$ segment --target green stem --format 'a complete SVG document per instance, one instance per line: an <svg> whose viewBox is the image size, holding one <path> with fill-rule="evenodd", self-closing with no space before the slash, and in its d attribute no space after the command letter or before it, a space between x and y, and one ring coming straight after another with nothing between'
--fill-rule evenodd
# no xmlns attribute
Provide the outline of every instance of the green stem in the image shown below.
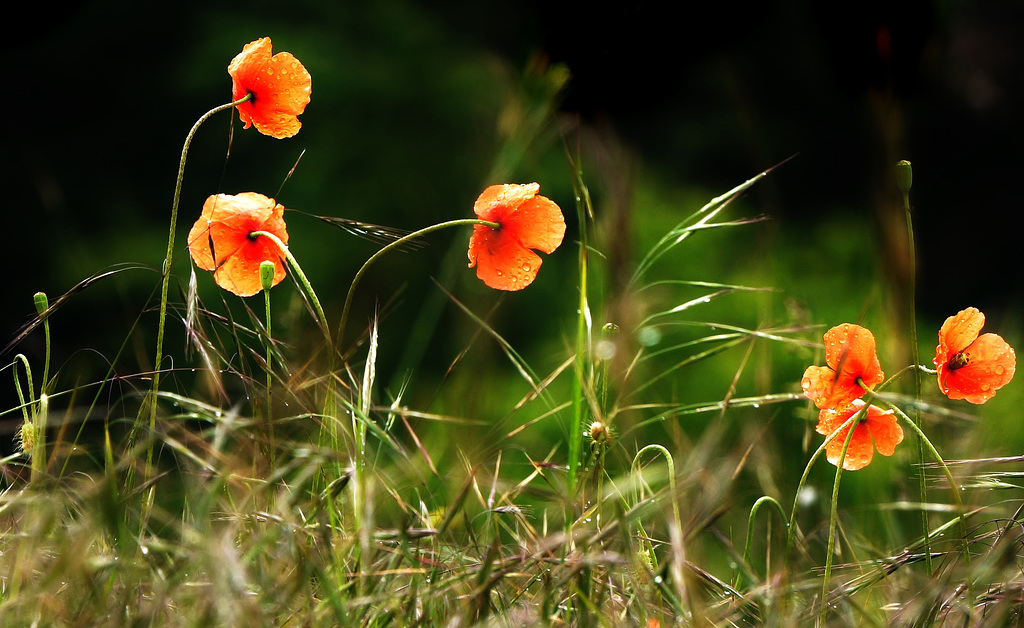
<svg viewBox="0 0 1024 628"><path fill-rule="evenodd" d="M173 259L177 215L185 165L188 151L191 142L200 125L214 114L234 107L251 99L251 93L236 101L222 105L210 110L198 119L188 134L184 143L180 159L173 199L167 251L161 271L162 276L161 295L158 323L156 355L154 365L153 383L150 401L150 416L149 427L151 435L155 430L157 410L157 397L159 390L165 326L170 275ZM151 442L147 452L146 480L151 476L153 447Z"/></svg>
<svg viewBox="0 0 1024 628"><path fill-rule="evenodd" d="M773 498L768 496L762 496L753 505L749 514L747 532L743 555L743 567L739 569L733 583L733 588L738 590L742 583L743 569L749 568L750 562L750 554L752 547L754 527L756 516L763 504L769 504L775 507L784 525L788 525L787 518L783 508L779 502ZM766 564L766 579L768 575L767 572L768 567Z"/></svg>
<svg viewBox="0 0 1024 628"><path fill-rule="evenodd" d="M305 291L310 298L313 305L318 322L328 341L331 339L327 322L326 317L319 300L311 284L295 258L291 253L288 247L282 240L272 233L264 231L253 231L249 236L256 236L265 237L271 240L278 248L281 253L285 258ZM268 330L269 328L269 309L268 311Z"/></svg>
<svg viewBox="0 0 1024 628"><path fill-rule="evenodd" d="M51 347L51 338L48 317L43 319L45 343L44 368L40 388L40 393L44 394L48 389L49 370ZM33 298L37 313L43 317L49 307L47 295L43 292L37 292Z"/></svg>
<svg viewBox="0 0 1024 628"><path fill-rule="evenodd" d="M275 469L275 444L272 411L273 407L272 392L272 360L273 356L272 337L272 324L270 290L272 286L275 266L272 261L265 261L261 263L260 270L261 285L264 292L266 326L266 409L264 413L264 419L266 427L266 435L271 469Z"/></svg>
<svg viewBox="0 0 1024 628"><path fill-rule="evenodd" d="M474 225L484 225L496 229L501 228L498 223L476 219L460 219L433 225L406 235L390 243L369 258L357 272L350 285L343 309L339 326L336 336L339 347L343 341L343 337L355 290L363 275L374 262L388 252L410 241L441 229L451 227Z"/></svg>
<svg viewBox="0 0 1024 628"><path fill-rule="evenodd" d="M828 542L822 587L822 601L819 622L818 626L824 626L828 609L828 587L830 579L835 547L835 536L838 513L838 500L840 481L848 449L858 424L867 414L869 405L865 404L850 420L852 422L846 436L841 453L836 465L836 471L831 499Z"/></svg>
<svg viewBox="0 0 1024 628"><path fill-rule="evenodd" d="M952 490L959 514L960 530L962 541L962 553L966 564L970 565L970 556L967 538L965 511L960 493L961 491L947 465L937 450L919 427L915 421L897 406L876 395L873 391L867 390L866 395L871 402L877 402L892 410L911 427L917 436L920 443L937 462L941 468ZM930 544L927 536L924 540L924 550L930 553ZM921 474L924 478L924 467L922 466Z"/></svg>
<svg viewBox="0 0 1024 628"><path fill-rule="evenodd" d="M909 266L908 289L912 363L916 365L920 364L916 319L916 250L909 196L912 180L912 172L910 162L902 161L897 164L897 177L903 200L908 238L908 262ZM914 368L915 397L916 403L912 412L914 424L917 432L921 433L921 418L919 408L922 398L922 379L920 369ZM920 470L919 481L920 504L924 505L927 501L927 487L924 473L925 451L925 444L918 438L918 461ZM922 507L921 514L926 568L928 572L932 572L930 544L930 530L927 511Z"/></svg>

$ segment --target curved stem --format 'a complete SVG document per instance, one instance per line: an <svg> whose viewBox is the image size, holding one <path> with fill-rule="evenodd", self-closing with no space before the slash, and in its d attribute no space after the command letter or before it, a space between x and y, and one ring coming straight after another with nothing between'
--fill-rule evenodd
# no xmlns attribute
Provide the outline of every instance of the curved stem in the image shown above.
<svg viewBox="0 0 1024 628"><path fill-rule="evenodd" d="M406 235L390 243L369 258L357 272L350 285L342 313L336 337L339 346L341 345L354 293L359 282L371 264L388 252L412 240L443 228L473 225L484 225L496 229L501 228L498 223L476 219L459 219L433 225Z"/></svg>
<svg viewBox="0 0 1024 628"><path fill-rule="evenodd" d="M749 514L747 532L743 555L742 556L744 569L749 569L749 556L752 548L754 525L756 517L762 505L767 504L774 506L780 517L784 525L788 527L788 523L786 515L783 508L779 502L770 496L761 496L753 505ZM733 583L733 588L738 590L742 583L743 570L739 569Z"/></svg>
<svg viewBox="0 0 1024 628"><path fill-rule="evenodd" d="M188 151L191 142L200 125L213 115L236 106L251 99L251 93L236 101L213 108L198 119L186 137L180 159L173 199L167 251L161 271L162 277L160 306L158 322L156 354L154 365L153 383L150 404L150 432L155 431L156 413L156 397L159 391L165 325L170 274L173 258L177 215L185 165ZM152 454L152 445L147 452L146 474L147 480L151 472Z"/></svg>
<svg viewBox="0 0 1024 628"><path fill-rule="evenodd" d="M960 530L962 539L962 552L966 563L970 565L970 555L967 543L967 537L964 505L960 493L960 489L946 463L937 450L919 427L915 421L898 407L875 395L873 391L868 390L866 394L870 401L877 401L892 410L912 428L923 448L926 448L942 469L945 476L950 485L959 513ZM930 544L927 537L924 541L924 550L930 553ZM921 470L922 479L924 476L924 468L922 465Z"/></svg>
<svg viewBox="0 0 1024 628"><path fill-rule="evenodd" d="M273 241L289 264L303 288L309 296L313 305L320 326L328 341L331 339L329 329L325 315L319 300L311 284L295 258L291 253L287 245L275 235L269 232L263 231L254 231L250 235L255 236L265 237Z"/></svg>

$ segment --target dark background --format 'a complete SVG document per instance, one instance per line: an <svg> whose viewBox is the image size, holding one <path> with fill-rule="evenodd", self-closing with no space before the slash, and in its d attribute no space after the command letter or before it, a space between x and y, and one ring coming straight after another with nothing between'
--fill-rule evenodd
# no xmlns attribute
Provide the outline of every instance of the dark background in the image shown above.
<svg viewBox="0 0 1024 628"><path fill-rule="evenodd" d="M903 157L914 162L919 310L928 330L968 304L982 308L1012 342L1021 308L1017 180L1024 164L1021 110L1024 103L1024 5L1014 2L868 2L846 8L788 0L758 3L706 3L696 12L656 3L621 2L600 10L590 3L393 1L380 3L163 3L81 2L59 13L37 3L1 44L4 63L0 162L7 240L0 261L6 270L0 333L10 336L34 314L30 295L44 289L52 300L86 277L121 261L147 265L87 289L53 321L56 361L89 347L108 360L157 285L181 143L196 118L231 95L226 65L245 43L264 35L303 61L313 78L312 97L298 137L278 141L235 126L231 157L226 160L229 116L221 114L203 126L192 145L182 195L176 271L186 279L184 236L209 193L251 190L273 195L302 150L308 152L278 199L288 207L410 229L468 215L476 195L489 183L534 180L567 211L571 240L576 226L562 138L595 137L586 161L598 212L619 213L643 225L645 185L707 199L796 154L745 198L748 213L772 216L772 247L758 250L780 268L777 285L810 309L815 323L857 319L869 297L845 288L876 277L887 285L874 305L907 297L903 218L890 167ZM364 322L375 304L398 299L390 319L397 330L419 321L417 305L438 295L430 276L462 287L461 298L481 304L496 299L470 275L450 280L463 266L466 233L438 234L427 250L383 263L367 279L352 319ZM294 251L335 319L353 273L378 246L326 229L312 219L288 216ZM516 158L495 158L505 143L501 128L513 96L531 88L530 69L563 64L572 75L551 128ZM551 270L525 293L507 296L529 313L565 290ZM836 256L819 234L830 229L863 251L861 256ZM39 333L3 355L6 364L18 350L40 360ZM144 370L155 314L133 350ZM571 272L575 264L569 254L545 260L546 266ZM510 336L539 322L521 315L507 322ZM199 277L205 295L220 298L207 275ZM679 207L677 221L700 204Z"/></svg>

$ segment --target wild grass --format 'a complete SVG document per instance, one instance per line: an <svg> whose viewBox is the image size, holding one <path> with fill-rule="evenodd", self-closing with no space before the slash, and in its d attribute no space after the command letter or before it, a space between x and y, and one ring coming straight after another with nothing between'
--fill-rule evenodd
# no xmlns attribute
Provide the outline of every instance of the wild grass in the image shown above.
<svg viewBox="0 0 1024 628"><path fill-rule="evenodd" d="M351 318L348 334L317 326L326 317L297 283L289 304L274 292L240 303L227 292L204 301L192 276L172 291L167 322L185 333L153 401L154 370L126 371L140 329L152 326L158 298L147 304L118 350L102 357L107 371L95 381L84 381L69 362L51 370L49 352L42 370L19 353L7 363L22 401L2 416L28 425L23 451L3 459L4 483L0 503L0 617L5 626L622 625L1006 625L1022 621L1024 511L1018 458L979 454L964 407L934 396L919 401L907 374L885 398L921 416L923 428L947 461L917 463L912 430L896 455L838 479L833 466L813 457L823 440L812 430L818 411L799 393L803 367L821 363L821 332L835 322L782 313L785 295L771 285L745 285L701 261L707 255L741 257L763 218L743 200L766 171L696 207L671 206L671 221L657 239L635 243L639 254L615 261L606 251L621 244L589 190L588 156L567 136L565 176L576 206L563 206L574 231L557 254L547 259L539 277L563 286L548 312L523 312L514 296L482 298L454 282L433 284L445 308L462 321L446 338L388 337L379 325L393 310L387 305ZM135 267L105 270L46 304L6 348L9 357L28 336L44 333L78 292ZM381 384L380 348L399 343L442 349L416 371ZM548 127L556 89L523 116L530 138ZM269 322L286 310L304 319L283 338ZM514 132L496 162L530 144ZM525 347L510 339L505 323L526 320L514 333ZM639 206L633 220L662 217ZM409 233L422 225L395 225Z"/></svg>

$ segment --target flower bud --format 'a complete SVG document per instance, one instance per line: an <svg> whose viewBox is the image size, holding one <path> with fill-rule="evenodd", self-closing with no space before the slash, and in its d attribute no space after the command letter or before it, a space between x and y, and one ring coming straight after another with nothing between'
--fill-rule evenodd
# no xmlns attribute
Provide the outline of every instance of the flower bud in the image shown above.
<svg viewBox="0 0 1024 628"><path fill-rule="evenodd" d="M897 185L904 197L908 197L912 184L912 163L906 160L902 160L896 163L896 179Z"/></svg>
<svg viewBox="0 0 1024 628"><path fill-rule="evenodd" d="M42 315L42 314L49 306L47 295L41 291L34 294L33 297L34 304L38 314Z"/></svg>
<svg viewBox="0 0 1024 628"><path fill-rule="evenodd" d="M259 269L261 285L264 291L268 291L272 288L275 274L275 265L273 261L265 260L261 262Z"/></svg>

